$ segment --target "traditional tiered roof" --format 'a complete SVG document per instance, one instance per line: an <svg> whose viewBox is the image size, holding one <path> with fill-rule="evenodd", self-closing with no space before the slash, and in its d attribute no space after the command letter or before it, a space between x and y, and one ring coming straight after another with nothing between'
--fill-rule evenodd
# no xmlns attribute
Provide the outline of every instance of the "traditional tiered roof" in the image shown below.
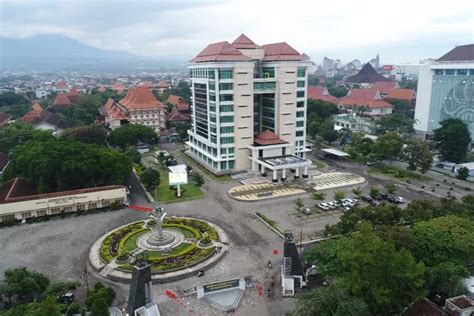
<svg viewBox="0 0 474 316"><path fill-rule="evenodd" d="M55 88L58 89L68 89L68 87L67 83L63 82L58 82L55 84Z"/></svg>
<svg viewBox="0 0 474 316"><path fill-rule="evenodd" d="M168 98L167 102L171 104L176 107L179 111L189 111L189 104L185 101L184 101L182 97L174 95L170 95Z"/></svg>
<svg viewBox="0 0 474 316"><path fill-rule="evenodd" d="M184 114L180 113L176 107L173 107L171 111L167 116L166 119L169 121L185 121L190 120L190 115L188 114Z"/></svg>
<svg viewBox="0 0 474 316"><path fill-rule="evenodd" d="M22 117L21 116L20 120L26 123L31 123L41 118L41 116L44 111L44 110L38 102L34 102L32 106L30 111Z"/></svg>
<svg viewBox="0 0 474 316"><path fill-rule="evenodd" d="M55 100L52 105L52 108L57 109L66 109L73 105L72 104L71 100L69 99L67 94L63 93L60 93L56 96Z"/></svg>
<svg viewBox="0 0 474 316"><path fill-rule="evenodd" d="M381 82L375 82L373 86L373 88L377 89L381 94L387 94L389 90L398 89L399 87L398 83L395 81L383 81Z"/></svg>
<svg viewBox="0 0 474 316"><path fill-rule="evenodd" d="M437 61L445 62L450 61L474 61L474 44L471 44L467 45L457 46L450 51L444 55L440 57Z"/></svg>
<svg viewBox="0 0 474 316"><path fill-rule="evenodd" d="M271 145L282 144L286 143L286 142L282 140L275 134L271 131L270 130L266 130L261 133L256 136L255 135L254 142L255 144L264 146L267 145Z"/></svg>
<svg viewBox="0 0 474 316"><path fill-rule="evenodd" d="M160 80L156 86L156 88L161 89L165 89L170 87L171 85L167 82L165 80L161 80L161 82Z"/></svg>
<svg viewBox="0 0 474 316"><path fill-rule="evenodd" d="M373 88L368 89L351 89L347 96L340 98L340 103L344 105L361 107L378 108L393 108L393 105L383 100L382 99L378 90Z"/></svg>
<svg viewBox="0 0 474 316"><path fill-rule="evenodd" d="M72 103L76 103L78 100L80 96L79 92L78 91L74 86L69 92L67 96L68 96L68 98Z"/></svg>
<svg viewBox="0 0 474 316"><path fill-rule="evenodd" d="M363 67L359 72L359 73L353 76L348 77L345 82L356 83L373 83L386 81L390 81L389 79L377 73L370 63L366 63Z"/></svg>
<svg viewBox="0 0 474 316"><path fill-rule="evenodd" d="M253 41L244 34L241 34L240 36L235 39L232 43L232 46L239 49L251 49L258 48L261 46L256 45Z"/></svg>
<svg viewBox="0 0 474 316"><path fill-rule="evenodd" d="M244 55L236 48L226 41L221 42L210 44L193 59L189 62L200 62L223 61L244 61L252 59Z"/></svg>
<svg viewBox="0 0 474 316"><path fill-rule="evenodd" d="M127 94L124 99L123 99L118 102L129 110L144 109L164 109L165 105L156 98L149 88L141 86L129 90Z"/></svg>
<svg viewBox="0 0 474 316"><path fill-rule="evenodd" d="M416 94L414 90L410 89L395 89L388 91L384 98L385 99L403 100L410 101L416 97Z"/></svg>
<svg viewBox="0 0 474 316"><path fill-rule="evenodd" d="M116 103L112 98L108 98L108 99L105 105L100 108L99 111L103 117L104 116L109 115L112 119L117 120L128 120L128 116L126 112L119 107Z"/></svg>
<svg viewBox="0 0 474 316"><path fill-rule="evenodd" d="M112 83L111 89L118 92L121 92L127 89L126 88L122 83L114 83L113 85Z"/></svg>
<svg viewBox="0 0 474 316"><path fill-rule="evenodd" d="M281 43L267 44L262 46L264 50L265 54L263 61L277 61L281 60L290 61L300 61L305 58L297 51L285 42L279 42Z"/></svg>
<svg viewBox="0 0 474 316"><path fill-rule="evenodd" d="M339 99L336 97L331 95L328 91L326 87L318 86L308 86L307 93L308 95L308 99L315 100L321 100L335 104L339 104Z"/></svg>

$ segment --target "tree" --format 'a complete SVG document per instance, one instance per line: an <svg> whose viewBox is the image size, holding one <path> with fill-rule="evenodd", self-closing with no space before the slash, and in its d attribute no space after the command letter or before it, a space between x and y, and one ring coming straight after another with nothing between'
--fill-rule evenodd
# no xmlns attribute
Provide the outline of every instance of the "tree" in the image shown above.
<svg viewBox="0 0 474 316"><path fill-rule="evenodd" d="M127 124L119 127L113 130L109 135L108 140L112 146L118 146L124 149L128 146L132 146L136 144L139 140L148 143L152 143L156 142L157 138L157 134L151 127L135 124Z"/></svg>
<svg viewBox="0 0 474 316"><path fill-rule="evenodd" d="M109 310L109 306L103 298L99 298L94 300L90 309L91 314L89 315L94 316L106 316L110 315Z"/></svg>
<svg viewBox="0 0 474 316"><path fill-rule="evenodd" d="M327 118L330 118L331 116L339 113L339 109L338 108L335 104L321 100L308 100L307 103L307 115L309 118L312 113L316 114L319 118L323 120Z"/></svg>
<svg viewBox="0 0 474 316"><path fill-rule="evenodd" d="M458 163L462 162L465 159L468 147L471 142L470 132L466 123L459 119L449 118L440 122L440 127L434 130L434 136L433 138L436 143L436 146L440 151L443 160Z"/></svg>
<svg viewBox="0 0 474 316"><path fill-rule="evenodd" d="M196 172L194 172L193 175L193 180L195 184L197 187L201 187L205 182L204 178L203 177L200 173Z"/></svg>
<svg viewBox="0 0 474 316"><path fill-rule="evenodd" d="M462 289L461 283L463 278L469 277L469 272L463 263L457 262L444 262L427 269L426 286L431 292L436 293L441 293L445 294L449 297L465 294L458 290Z"/></svg>
<svg viewBox="0 0 474 316"><path fill-rule="evenodd" d="M376 132L382 134L388 131L393 131L409 136L414 135L415 131L413 127L415 120L406 116L405 113L393 113L382 117L378 123Z"/></svg>
<svg viewBox="0 0 474 316"><path fill-rule="evenodd" d="M11 124L5 125L0 127L0 152L7 153L7 154L16 146L20 144L24 144L32 140L42 141L53 140L55 136L52 136L50 132L41 130L34 129L32 125L21 123L23 122L16 122Z"/></svg>
<svg viewBox="0 0 474 316"><path fill-rule="evenodd" d="M426 293L423 287L424 283L425 265L421 262L417 262L407 249L397 250L392 242L386 241L377 236L370 225L366 222L362 222L359 226L359 231L350 235L330 240L312 247L305 255L305 259L316 263L321 273L325 276L339 279L342 285L351 294L362 299L368 306L371 314L376 315L401 313L402 309L418 298L425 297Z"/></svg>
<svg viewBox="0 0 474 316"><path fill-rule="evenodd" d="M433 156L428 146L423 142L419 140L413 140L409 142L404 150L404 157L408 164L407 169L411 171L416 171L418 168L422 174L426 173L432 165Z"/></svg>
<svg viewBox="0 0 474 316"><path fill-rule="evenodd" d="M334 129L334 124L332 120L333 119L327 118L321 123L320 128L320 134L323 139L330 145L333 141L337 140L339 136L338 132Z"/></svg>
<svg viewBox="0 0 474 316"><path fill-rule="evenodd" d="M379 189L375 187L371 187L369 193L370 197L375 198L379 196L380 192L380 190Z"/></svg>
<svg viewBox="0 0 474 316"><path fill-rule="evenodd" d="M61 139L78 141L91 144L104 145L106 144L107 132L104 127L99 125L93 124L91 125L81 126L64 130L60 136Z"/></svg>
<svg viewBox="0 0 474 316"><path fill-rule="evenodd" d="M93 124L96 119L98 110L105 102L101 96L93 94L94 95L81 95L78 99L73 106L65 110L57 111L69 121L75 124L76 126L83 125Z"/></svg>
<svg viewBox="0 0 474 316"><path fill-rule="evenodd" d="M356 187L358 188L354 188L353 187L352 192L358 199L362 194L363 192L361 188L362 187Z"/></svg>
<svg viewBox="0 0 474 316"><path fill-rule="evenodd" d="M392 159L398 157L401 153L402 148L403 144L403 140L397 132L388 132L378 138L374 145L374 151L378 152L383 158L388 159Z"/></svg>
<svg viewBox="0 0 474 316"><path fill-rule="evenodd" d="M311 197L313 199L317 201L318 202L319 202L323 201L326 197L326 193L322 192L314 192Z"/></svg>
<svg viewBox="0 0 474 316"><path fill-rule="evenodd" d="M336 86L334 87L330 87L329 86L328 91L331 95L336 97L339 98L346 96L349 90L349 89L343 86Z"/></svg>
<svg viewBox="0 0 474 316"><path fill-rule="evenodd" d="M342 201L345 197L345 192L341 191L335 191L334 196L334 198L340 205Z"/></svg>
<svg viewBox="0 0 474 316"><path fill-rule="evenodd" d="M11 152L12 163L11 167L14 174L28 179L35 184L40 192L59 191L124 183L125 179L130 175L132 168L130 160L124 155L106 147L83 143L52 139L48 141L30 141L23 145L16 146Z"/></svg>
<svg viewBox="0 0 474 316"><path fill-rule="evenodd" d="M297 198L294 202L295 206L295 210L298 212L301 212L301 210L305 205L304 206L304 202L301 198Z"/></svg>
<svg viewBox="0 0 474 316"><path fill-rule="evenodd" d="M29 111L30 107L30 101L22 95L14 92L6 92L4 93L0 93L0 112L8 113L12 115L13 119L16 119L24 115Z"/></svg>
<svg viewBox="0 0 474 316"><path fill-rule="evenodd" d="M457 179L463 180L466 181L469 176L470 171L469 170L467 167L462 167L457 170Z"/></svg>
<svg viewBox="0 0 474 316"><path fill-rule="evenodd" d="M397 186L393 183L389 183L385 185L385 189L387 193L392 195L393 194L397 191Z"/></svg>
<svg viewBox="0 0 474 316"><path fill-rule="evenodd" d="M367 305L364 301L357 297L350 294L345 287L336 280L336 282L329 283L328 286L316 288L308 292L304 292L296 297L296 307L292 314L300 316L353 316L364 316L369 313Z"/></svg>
<svg viewBox="0 0 474 316"><path fill-rule="evenodd" d="M152 168L145 168L140 176L140 179L143 184L147 190L147 191L152 192L154 192L157 187L159 186L160 182L160 175L159 171Z"/></svg>
<svg viewBox="0 0 474 316"><path fill-rule="evenodd" d="M21 298L28 294L32 294L36 297L42 293L46 290L49 284L49 279L41 273L34 271L30 271L25 267L9 269L4 272L4 280L2 285L0 289L0 293L10 298L13 295L17 295Z"/></svg>
<svg viewBox="0 0 474 316"><path fill-rule="evenodd" d="M140 163L141 159L141 154L132 146L128 146L126 150L125 151L125 155L134 163Z"/></svg>
<svg viewBox="0 0 474 316"><path fill-rule="evenodd" d="M51 296L47 296L44 300L41 307L41 315L44 316L61 316L60 307L55 298Z"/></svg>
<svg viewBox="0 0 474 316"><path fill-rule="evenodd" d="M104 305L107 309L112 303L115 299L116 295L115 291L109 287L105 287L102 283L98 282L94 286L93 290L89 290L86 295L85 303L88 310L92 312L93 306L96 305L97 311L102 310ZM100 316L105 314L94 314Z"/></svg>

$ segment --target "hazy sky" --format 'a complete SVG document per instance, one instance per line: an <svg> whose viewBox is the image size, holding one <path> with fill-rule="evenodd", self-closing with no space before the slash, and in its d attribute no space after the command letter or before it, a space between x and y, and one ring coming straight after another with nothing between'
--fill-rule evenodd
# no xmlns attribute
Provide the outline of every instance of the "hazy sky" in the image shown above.
<svg viewBox="0 0 474 316"><path fill-rule="evenodd" d="M260 0L246 1L91 1L46 1L0 0L0 36L20 37L51 33L69 36L92 46L109 49L127 50L136 54L171 59L187 59L193 57L209 43L226 40L230 42L242 32L259 44L286 41L300 52L306 52L318 64L325 55L347 61L357 58L364 62L379 53L383 63L402 62L413 62L430 57L439 57L456 45L474 43L474 0L410 0L298 1L264 1Z"/></svg>

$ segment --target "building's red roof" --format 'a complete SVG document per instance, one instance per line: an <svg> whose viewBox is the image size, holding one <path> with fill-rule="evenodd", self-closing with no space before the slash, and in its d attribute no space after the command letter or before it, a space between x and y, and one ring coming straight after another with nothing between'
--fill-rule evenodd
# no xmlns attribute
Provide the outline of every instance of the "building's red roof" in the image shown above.
<svg viewBox="0 0 474 316"><path fill-rule="evenodd" d="M184 101L182 97L174 95L170 95L168 98L167 102L171 104L176 107L179 111L189 111L189 104L185 101Z"/></svg>
<svg viewBox="0 0 474 316"><path fill-rule="evenodd" d="M232 43L232 46L239 49L248 49L259 48L259 46L255 44L252 40L245 35L243 34L240 35L240 36L235 39Z"/></svg>
<svg viewBox="0 0 474 316"><path fill-rule="evenodd" d="M191 119L189 118L191 118L189 114L185 114L179 113L178 109L175 107L173 107L171 111L167 116L166 119L169 121L186 121Z"/></svg>
<svg viewBox="0 0 474 316"><path fill-rule="evenodd" d="M0 191L0 204L11 203L38 199L53 198L65 196L69 195L90 193L93 192L97 192L115 189L122 189L126 187L119 185L112 185L106 186L65 191L41 194L37 194L36 188L33 185L28 183L26 179L20 178L14 178L6 183Z"/></svg>
<svg viewBox="0 0 474 316"><path fill-rule="evenodd" d="M456 297L448 299L448 303L449 302L453 304L457 307L462 310L465 309L472 307L474 307L474 303L473 301L468 299L464 296L459 296L461 297Z"/></svg>
<svg viewBox="0 0 474 316"><path fill-rule="evenodd" d="M404 100L409 101L410 101L416 97L416 94L414 90L410 89L392 89L394 90L389 90L387 94L385 95L384 99Z"/></svg>
<svg viewBox="0 0 474 316"><path fill-rule="evenodd" d="M26 123L32 123L40 118L44 110L38 102L34 102L29 112L19 119L22 121Z"/></svg>
<svg viewBox="0 0 474 316"><path fill-rule="evenodd" d="M308 86L307 91L308 99L315 100L321 100L332 103L337 104L339 103L339 99L337 97L330 95L326 87L318 86Z"/></svg>
<svg viewBox="0 0 474 316"><path fill-rule="evenodd" d="M196 62L196 63L200 62L221 61L244 61L252 59L244 55L236 48L226 41L222 42L214 43L209 45L194 58L189 62Z"/></svg>
<svg viewBox="0 0 474 316"><path fill-rule="evenodd" d="M63 82L57 82L55 85L56 89L68 89L68 87L67 83Z"/></svg>
<svg viewBox="0 0 474 316"><path fill-rule="evenodd" d="M12 115L8 113L0 113L0 125L2 125L9 121L12 117Z"/></svg>
<svg viewBox="0 0 474 316"><path fill-rule="evenodd" d="M286 142L282 140L275 134L269 130L265 130L254 138L254 143L258 145L271 145L282 144L286 143Z"/></svg>
<svg viewBox="0 0 474 316"><path fill-rule="evenodd" d="M121 92L127 89L126 88L122 83L114 83L113 85L112 83L111 89L115 91Z"/></svg>
<svg viewBox="0 0 474 316"><path fill-rule="evenodd" d="M345 99L352 98L367 100L382 99L378 90L374 88L368 88L366 89L352 89L348 92L347 96L341 98L341 101Z"/></svg>
<svg viewBox="0 0 474 316"><path fill-rule="evenodd" d="M105 92L106 91L106 87L104 85L100 85L98 89L99 92Z"/></svg>
<svg viewBox="0 0 474 316"><path fill-rule="evenodd" d="M379 99L359 99L352 97L345 97L340 99L340 103L347 106L363 107L374 108L393 108L393 105L383 100Z"/></svg>
<svg viewBox="0 0 474 316"><path fill-rule="evenodd" d="M129 119L128 114L124 112L126 110L121 109L117 104L112 98L108 98L108 99L105 105L99 109L99 110L103 116L109 115L112 119L117 120L127 120Z"/></svg>
<svg viewBox="0 0 474 316"><path fill-rule="evenodd" d="M474 44L471 44L467 45L457 46L450 51L442 56L437 60L442 62L447 61L474 61Z"/></svg>
<svg viewBox="0 0 474 316"><path fill-rule="evenodd" d="M149 88L141 86L142 87L137 87L129 90L127 94L124 99L123 99L118 102L129 110L136 109L164 109L165 105L156 98Z"/></svg>
<svg viewBox="0 0 474 316"><path fill-rule="evenodd" d="M63 93L59 93L56 97L52 107L56 109L64 109L69 108L72 104L71 100L68 98L67 94Z"/></svg>
<svg viewBox="0 0 474 316"><path fill-rule="evenodd" d="M299 61L305 58L297 51L284 41L280 43L276 43L263 45L264 52L265 55L263 59L265 61L277 61L281 60L294 61Z"/></svg>
<svg viewBox="0 0 474 316"><path fill-rule="evenodd" d="M386 94L391 90L396 89L399 87L397 82L395 81L380 81L374 83L373 88L377 89L380 93L385 94Z"/></svg>
<svg viewBox="0 0 474 316"><path fill-rule="evenodd" d="M79 95L79 94L78 90L74 87L70 89L69 94L70 95Z"/></svg>
<svg viewBox="0 0 474 316"><path fill-rule="evenodd" d="M3 171L7 165L10 160L8 155L4 153L0 152L0 171Z"/></svg>

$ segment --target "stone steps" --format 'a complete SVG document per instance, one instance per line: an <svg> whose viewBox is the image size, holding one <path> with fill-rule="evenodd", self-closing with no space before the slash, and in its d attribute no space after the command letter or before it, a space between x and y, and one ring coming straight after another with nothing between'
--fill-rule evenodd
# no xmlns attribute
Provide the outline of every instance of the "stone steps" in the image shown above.
<svg viewBox="0 0 474 316"><path fill-rule="evenodd" d="M234 301L231 305L223 305L208 298L204 297L203 300L205 301L215 308L224 312L226 312L233 309L236 310L243 296L244 292L244 290L240 290L239 288L238 293Z"/></svg>

